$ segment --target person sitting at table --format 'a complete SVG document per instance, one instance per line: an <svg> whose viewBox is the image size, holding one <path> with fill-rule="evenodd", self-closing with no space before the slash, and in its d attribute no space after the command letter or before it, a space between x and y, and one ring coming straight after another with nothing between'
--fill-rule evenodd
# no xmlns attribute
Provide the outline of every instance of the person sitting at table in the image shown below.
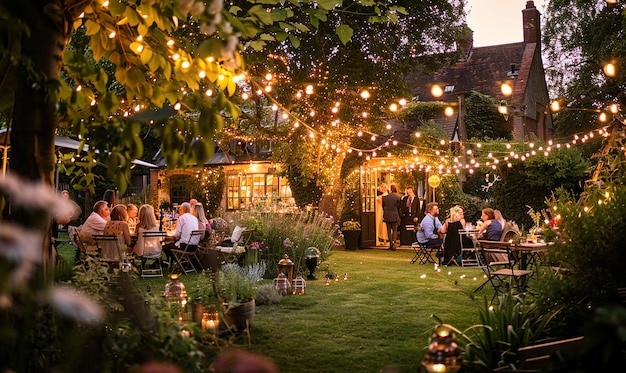
<svg viewBox="0 0 626 373"><path fill-rule="evenodd" d="M97 247L92 235L102 234L105 227L109 219L110 212L106 201L102 200L96 202L93 207L92 212L80 228L79 235L80 239L84 246L87 252L93 252L97 251Z"/></svg>
<svg viewBox="0 0 626 373"><path fill-rule="evenodd" d="M503 228L500 222L496 219L494 210L490 208L486 208L482 210L481 219L483 222L479 229L478 236L482 239L492 241L500 241L502 234L502 230Z"/></svg>
<svg viewBox="0 0 626 373"><path fill-rule="evenodd" d="M211 227L207 218L206 217L202 203L197 202L192 209L192 214L197 218L199 223L198 230L201 230L205 232L201 239L202 240L208 236L206 235L211 233Z"/></svg>
<svg viewBox="0 0 626 373"><path fill-rule="evenodd" d="M138 218L139 216L139 222L136 227L137 237L137 241L133 249L133 253L138 256L150 256L153 254L159 253L163 250L160 242L160 238L155 239L153 245L146 245L143 235L144 232L159 232L159 225L156 220L154 210L152 206L148 204L144 204L139 209Z"/></svg>
<svg viewBox="0 0 626 373"><path fill-rule="evenodd" d="M438 218L439 210L437 202L429 202L426 206L426 215L422 219L416 236L419 243L424 244L428 247L434 247L439 246L444 242L439 235L443 226Z"/></svg>
<svg viewBox="0 0 626 373"><path fill-rule="evenodd" d="M193 230L198 230L199 224L198 220L195 216L191 214L191 206L189 202L185 202L180 205L180 211L181 215L179 216L175 230L173 234L177 241L172 243L169 243L163 246L163 251L166 255L169 265L173 267L174 260L173 249L178 249L192 252L196 250L201 236L192 236Z"/></svg>
<svg viewBox="0 0 626 373"><path fill-rule="evenodd" d="M135 233L135 229L138 222L138 208L135 204L131 203L130 203L126 205L127 215L128 217L127 222L132 235Z"/></svg>
<svg viewBox="0 0 626 373"><path fill-rule="evenodd" d="M457 205L451 208L449 212L450 216L444 223L440 231L442 234L446 234L444 241L443 263L446 265L454 264L458 266L459 264L457 259L461 254L461 242L466 236L459 236L459 230L463 230L466 224L462 207Z"/></svg>
<svg viewBox="0 0 626 373"><path fill-rule="evenodd" d="M126 206L122 204L119 204L114 206L110 213L110 219L104 227L103 234L111 235L115 235L123 238L124 243L126 244L127 248L131 248L131 236L128 223L127 222L128 217L127 212ZM105 253L100 254L104 257ZM118 255L111 254L115 257Z"/></svg>
<svg viewBox="0 0 626 373"><path fill-rule="evenodd" d="M501 223L502 231L503 232L505 227L506 221L503 216L500 210L496 209L494 209L494 213L495 219L496 220Z"/></svg>

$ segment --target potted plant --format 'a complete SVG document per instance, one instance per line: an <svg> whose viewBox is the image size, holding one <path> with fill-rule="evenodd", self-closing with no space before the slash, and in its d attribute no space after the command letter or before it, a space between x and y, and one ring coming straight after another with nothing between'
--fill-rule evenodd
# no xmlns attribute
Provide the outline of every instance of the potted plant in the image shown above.
<svg viewBox="0 0 626 373"><path fill-rule="evenodd" d="M346 250L356 250L359 248L360 244L361 224L358 221L351 220L343 222L341 230L344 237L345 247Z"/></svg>
<svg viewBox="0 0 626 373"><path fill-rule="evenodd" d="M224 304L224 312L225 318L228 324L233 325L239 330L244 330L249 327L253 318L256 309L255 300L258 289L256 283L240 272L232 270L233 271L220 271L217 280L217 291Z"/></svg>
<svg viewBox="0 0 626 373"><path fill-rule="evenodd" d="M200 323L202 317L202 313L208 308L215 307L215 305L219 304L218 298L216 293L215 280L214 282L215 274L209 271L202 271L199 276L199 278L194 287L188 292L190 300L192 304L192 321Z"/></svg>

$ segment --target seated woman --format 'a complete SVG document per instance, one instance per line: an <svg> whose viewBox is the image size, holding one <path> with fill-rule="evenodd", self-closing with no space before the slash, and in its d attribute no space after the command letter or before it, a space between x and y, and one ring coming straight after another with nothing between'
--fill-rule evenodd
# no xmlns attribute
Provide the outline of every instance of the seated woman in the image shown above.
<svg viewBox="0 0 626 373"><path fill-rule="evenodd" d="M204 231L204 235L202 236L201 240L203 240L210 235L211 231L211 227L205 214L203 206L201 203L196 203L192 209L192 213L198 220L199 225L198 230Z"/></svg>
<svg viewBox="0 0 626 373"><path fill-rule="evenodd" d="M496 219L494 210L490 208L486 208L482 210L481 221L482 219L483 223L479 230L478 236L482 239L492 241L500 241L502 234L502 230L503 228L500 222Z"/></svg>
<svg viewBox="0 0 626 373"><path fill-rule="evenodd" d="M149 238L145 238L143 234L145 232L159 232L159 225L156 220L154 210L152 206L148 204L145 204L140 207L138 215L139 219L139 222L136 228L137 230L137 242L133 250L134 254L142 257L142 264L145 264L145 259L147 258L156 259L161 257L162 250L161 237Z"/></svg>
<svg viewBox="0 0 626 373"><path fill-rule="evenodd" d="M103 231L103 234L107 235L116 235L121 238L126 245L127 249L131 244L131 236L127 220L128 216L126 206L122 204L119 204L114 206L110 213L110 220L106 224ZM120 256L115 253L105 253L101 253L103 258L116 258Z"/></svg>
<svg viewBox="0 0 626 373"><path fill-rule="evenodd" d="M445 222L440 232L446 234L444 241L444 258L443 263L446 265L454 264L458 266L457 257L461 255L461 237L459 234L459 230L463 230L466 224L462 207L457 205L450 209L450 217Z"/></svg>

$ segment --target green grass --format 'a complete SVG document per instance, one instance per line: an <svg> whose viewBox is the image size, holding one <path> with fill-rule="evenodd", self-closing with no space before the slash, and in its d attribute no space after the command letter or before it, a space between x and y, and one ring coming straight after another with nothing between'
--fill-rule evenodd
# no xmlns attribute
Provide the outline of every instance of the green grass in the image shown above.
<svg viewBox="0 0 626 373"><path fill-rule="evenodd" d="M461 330L478 323L478 306L484 296L491 297L493 291L489 287L475 294L478 298L475 302L473 290L484 280L482 270L475 268L445 267L437 273L432 265L409 264L413 254L410 250L387 251L379 250L361 250L357 251L334 251L327 261L320 265L323 270L329 264L331 272L340 274L339 281L326 286L321 270L317 270L318 280L307 282L305 295L286 295L278 304L258 306L251 329L251 350L272 358L282 372L378 372L385 368L400 372L417 372L434 326L438 324L431 314ZM161 292L167 279L141 279L155 292ZM181 280L189 289L195 285L198 275L182 275ZM242 336L235 341L236 347L247 348L247 339ZM72 258L73 253L66 254L62 248L59 254ZM343 280L344 273L348 273L348 280Z"/></svg>

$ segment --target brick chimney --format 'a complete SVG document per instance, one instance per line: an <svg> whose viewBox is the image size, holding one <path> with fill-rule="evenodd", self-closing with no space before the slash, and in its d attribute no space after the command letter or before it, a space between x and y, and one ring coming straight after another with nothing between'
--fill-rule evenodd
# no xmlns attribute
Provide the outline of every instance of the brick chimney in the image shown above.
<svg viewBox="0 0 626 373"><path fill-rule="evenodd" d="M457 49L460 53L460 61L467 61L472 53L473 45L473 30L464 22L460 27L456 39L456 43Z"/></svg>
<svg viewBox="0 0 626 373"><path fill-rule="evenodd" d="M523 15L523 25L524 43L541 43L540 17L540 13L535 6L533 1L527 1L526 8L522 11Z"/></svg>

